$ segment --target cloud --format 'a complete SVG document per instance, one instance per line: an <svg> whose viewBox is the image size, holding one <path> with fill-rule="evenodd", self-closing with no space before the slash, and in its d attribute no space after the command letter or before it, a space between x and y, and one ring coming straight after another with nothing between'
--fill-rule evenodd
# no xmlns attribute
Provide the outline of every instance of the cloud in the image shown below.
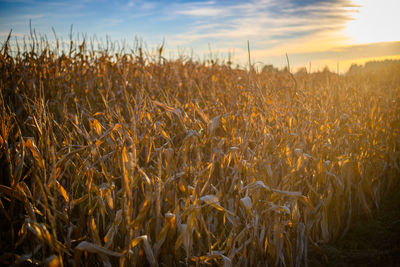
<svg viewBox="0 0 400 267"><path fill-rule="evenodd" d="M233 61L240 64L247 64L247 40L250 41L251 52L252 58L256 61L282 66L286 65L285 53L288 53L293 60L293 66L306 64L310 61L316 60L317 54L306 54L315 52L321 54L349 43L349 38L344 32L347 24L352 18L358 7L349 0L256 0L248 2L240 1L223 2L198 2L172 5L163 11L168 20L185 21L185 27L178 30L168 35L166 39L169 47L192 47L197 55L209 55L210 49L217 51L234 51Z"/></svg>
<svg viewBox="0 0 400 267"><path fill-rule="evenodd" d="M138 9L147 10L154 9L156 6L156 4L152 2L139 0L131 0L126 3L127 4L122 4L123 9L124 8L133 9L131 8Z"/></svg>
<svg viewBox="0 0 400 267"><path fill-rule="evenodd" d="M201 8L181 10L179 10L175 13L181 15L197 16L201 17L216 16L220 15L224 12L223 9L216 8L210 7L203 7Z"/></svg>
<svg viewBox="0 0 400 267"><path fill-rule="evenodd" d="M21 16L21 18L26 20L27 19L39 19L45 17L45 14L41 14L43 13L39 14L28 14Z"/></svg>
<svg viewBox="0 0 400 267"><path fill-rule="evenodd" d="M337 32L344 28L347 21L351 19L350 14L351 11L345 8L352 6L350 1L341 0L333 1L309 1L309 5L301 4L293 0L262 0L245 3L237 3L229 5L225 4L223 5L216 2L192 3L180 5L172 5L173 12L168 12L178 16L191 16L192 21L188 24L188 29L176 34L172 36L175 44L184 45L191 45L195 42L209 42L215 39L225 39L225 45L229 46L229 43L235 39L239 39L244 43L247 39L264 42L275 39L285 41L312 34L316 32ZM179 19L179 17L174 17L174 19Z"/></svg>
<svg viewBox="0 0 400 267"><path fill-rule="evenodd" d="M103 21L108 27L110 26L114 26L122 24L124 21L123 19L119 18L105 18L107 19L103 19Z"/></svg>
<svg viewBox="0 0 400 267"><path fill-rule="evenodd" d="M13 37L23 37L24 35L24 34L17 32L12 32L11 35ZM10 33L11 32L0 32L0 37L8 37Z"/></svg>
<svg viewBox="0 0 400 267"><path fill-rule="evenodd" d="M381 55L379 51L385 50L387 54L396 54L393 45L351 46L344 45L351 43L345 31L359 7L353 4L354 0L254 0L250 1L240 0L202 1L192 2L185 0L172 0L165 2L157 0L124 0L106 1L90 0L80 1L76 0L51 2L43 1L19 0L28 2L32 4L19 5L9 12L2 10L3 15L0 19L0 31L6 33L11 28L18 32L29 32L29 19L32 19L32 25L37 31L52 36L51 26L61 31L60 36L69 32L70 24L75 25L73 30L87 32L89 36L93 34L103 35L108 34L115 40L129 38L138 35L148 42L149 47L157 46L165 36L167 50L171 51L177 47L191 49L199 56L222 51L223 53L234 52L233 61L240 64L247 62L247 39L250 43L251 53L253 60L281 66L286 63L285 53L288 53L293 66L305 64L310 61L335 60L349 60L356 57ZM6 37L0 35L0 40Z"/></svg>

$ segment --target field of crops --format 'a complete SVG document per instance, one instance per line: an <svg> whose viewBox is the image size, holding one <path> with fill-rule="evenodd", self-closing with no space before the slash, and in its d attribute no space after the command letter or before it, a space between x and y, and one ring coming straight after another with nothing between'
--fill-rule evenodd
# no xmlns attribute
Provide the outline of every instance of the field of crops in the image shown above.
<svg viewBox="0 0 400 267"><path fill-rule="evenodd" d="M347 231L353 219L361 214L371 214L386 194L400 185L400 62L371 63L363 67L353 68L345 75L338 75L328 71L310 74L303 70L295 74L270 68L259 70L234 67L231 63L216 60L194 61L190 57L167 61L162 55L162 47L158 54L148 55L139 46L131 50L96 50L84 42L74 43L63 53L58 45L34 40L11 54L9 45L3 45L0 56L0 252L0 263L8 265L23 263L56 266L82 265L87 266L169 266L192 265L257 266L306 266L309 251L320 252L319 245L336 240Z"/></svg>

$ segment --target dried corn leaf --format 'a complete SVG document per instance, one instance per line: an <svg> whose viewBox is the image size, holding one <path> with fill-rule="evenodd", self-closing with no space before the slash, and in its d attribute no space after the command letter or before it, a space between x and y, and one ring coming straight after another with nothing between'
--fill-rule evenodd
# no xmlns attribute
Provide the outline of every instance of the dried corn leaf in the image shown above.
<svg viewBox="0 0 400 267"><path fill-rule="evenodd" d="M29 138L24 142L24 145L28 147L30 150L35 160L39 166L39 167L43 169L45 168L44 163L45 165L44 160L35 144L32 140L33 139Z"/></svg>
<svg viewBox="0 0 400 267"><path fill-rule="evenodd" d="M45 265L48 267L61 267L63 266L62 259L59 258L61 257L54 255L53 255L49 256L49 257L45 259Z"/></svg>
<svg viewBox="0 0 400 267"><path fill-rule="evenodd" d="M219 204L219 200L217 196L213 195L206 195L199 198L201 199L199 200L203 201L207 204L215 204L213 203Z"/></svg>
<svg viewBox="0 0 400 267"><path fill-rule="evenodd" d="M102 127L101 125L97 119L93 119L93 120L92 124L97 135L100 135L102 131Z"/></svg>
<svg viewBox="0 0 400 267"><path fill-rule="evenodd" d="M63 186L57 181L56 182L56 186L57 190L62 196L66 202L69 202L69 199L68 194Z"/></svg>
<svg viewBox="0 0 400 267"><path fill-rule="evenodd" d="M137 237L131 242L131 246L129 247L133 248L138 245L141 241L143 241L144 249L146 256L147 259L151 267L152 266L158 266L158 264L154 255L153 250L148 240L148 239L147 235L143 235L138 237Z"/></svg>
<svg viewBox="0 0 400 267"><path fill-rule="evenodd" d="M245 197L240 199L240 200L242 204L245 208L247 212L251 213L253 205L252 206L252 202L250 198L251 197L246 196Z"/></svg>
<svg viewBox="0 0 400 267"><path fill-rule="evenodd" d="M89 242L85 241L81 241L75 248L75 251L85 251L93 253L100 254L117 257L121 257L125 255L124 254L112 251L99 245Z"/></svg>

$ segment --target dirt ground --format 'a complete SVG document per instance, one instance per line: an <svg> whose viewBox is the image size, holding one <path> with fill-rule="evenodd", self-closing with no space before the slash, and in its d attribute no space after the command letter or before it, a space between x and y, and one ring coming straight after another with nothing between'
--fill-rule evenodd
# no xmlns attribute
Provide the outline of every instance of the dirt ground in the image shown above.
<svg viewBox="0 0 400 267"><path fill-rule="evenodd" d="M400 190L389 195L382 204L381 209L374 212L372 218L360 218L354 222L349 232L344 237L333 244L324 246L323 250L327 256L328 262L325 261L321 255L311 255L309 259L309 266L339 266L348 267L353 266L357 267L366 266L400 266Z"/></svg>

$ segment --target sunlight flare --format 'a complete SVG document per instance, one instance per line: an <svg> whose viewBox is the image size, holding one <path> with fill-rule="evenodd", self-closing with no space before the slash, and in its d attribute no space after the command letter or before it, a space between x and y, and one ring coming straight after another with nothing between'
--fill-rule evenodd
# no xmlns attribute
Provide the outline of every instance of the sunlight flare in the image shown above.
<svg viewBox="0 0 400 267"><path fill-rule="evenodd" d="M381 42L396 41L400 40L400 32L397 28L397 25L400 25L400 17L398 14L400 2L396 0L386 0L382 1L370 0L354 0L354 4L359 6L358 12L354 13L353 20L349 21L347 25L346 33L351 39L352 43L366 43Z"/></svg>

